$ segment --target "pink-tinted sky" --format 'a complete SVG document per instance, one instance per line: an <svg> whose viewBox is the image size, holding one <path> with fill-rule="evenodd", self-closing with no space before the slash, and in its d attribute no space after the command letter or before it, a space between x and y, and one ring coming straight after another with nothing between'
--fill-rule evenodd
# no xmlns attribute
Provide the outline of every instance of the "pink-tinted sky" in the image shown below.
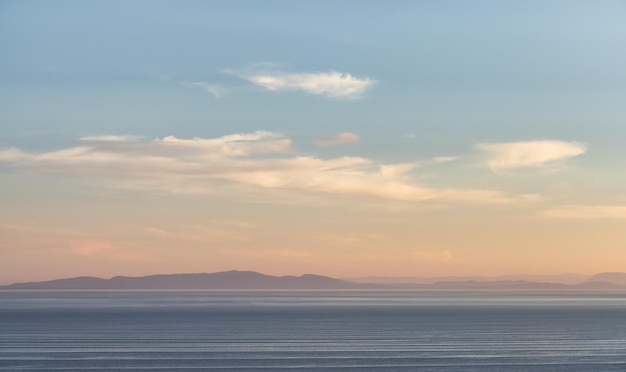
<svg viewBox="0 0 626 372"><path fill-rule="evenodd" d="M424 276L622 272L626 266L626 106L623 101L626 30L624 3L456 1L428 2L303 2L279 1L84 2L63 1L0 2L0 181L0 282L39 280L84 275L102 276L252 270L276 275L314 273L335 276Z"/></svg>

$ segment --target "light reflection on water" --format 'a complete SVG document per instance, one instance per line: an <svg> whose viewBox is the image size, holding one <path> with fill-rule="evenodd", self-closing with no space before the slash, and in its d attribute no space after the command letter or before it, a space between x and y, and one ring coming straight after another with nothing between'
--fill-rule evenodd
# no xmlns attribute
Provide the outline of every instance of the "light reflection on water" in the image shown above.
<svg viewBox="0 0 626 372"><path fill-rule="evenodd" d="M228 370L303 370L328 371L349 369L375 371L418 370L566 371L579 370L626 371L626 292L460 292L456 291L252 292L224 292L16 291L0 291L0 369L7 370Z"/></svg>

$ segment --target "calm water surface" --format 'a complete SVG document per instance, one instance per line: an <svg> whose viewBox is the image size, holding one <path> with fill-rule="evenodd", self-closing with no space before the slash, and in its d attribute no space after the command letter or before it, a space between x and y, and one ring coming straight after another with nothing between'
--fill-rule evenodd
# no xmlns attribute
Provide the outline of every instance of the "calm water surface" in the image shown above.
<svg viewBox="0 0 626 372"><path fill-rule="evenodd" d="M324 371L350 370L367 371L626 371L626 293L610 292L231 292L168 292L0 291L0 370L13 371L207 370L218 371L292 371L301 370Z"/></svg>

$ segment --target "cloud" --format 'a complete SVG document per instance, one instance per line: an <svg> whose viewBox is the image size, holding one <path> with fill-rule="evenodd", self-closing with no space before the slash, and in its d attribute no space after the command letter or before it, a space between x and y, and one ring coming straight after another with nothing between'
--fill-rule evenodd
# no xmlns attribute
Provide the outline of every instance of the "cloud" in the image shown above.
<svg viewBox="0 0 626 372"><path fill-rule="evenodd" d="M252 240L250 233L250 227L242 226L235 226L224 223L214 222L207 221L203 224L192 225L188 224L181 224L172 226L166 230L162 228L150 227L141 229L143 232L161 239L174 239L178 241L184 240L195 241L213 242L236 241L240 242Z"/></svg>
<svg viewBox="0 0 626 372"><path fill-rule="evenodd" d="M89 236L89 234L83 231L73 230L69 230L64 228L52 227L54 228L47 227L43 227L39 225L32 223L24 223L22 224L0 224L0 230L7 230L20 232L27 233L31 236L42 234L50 236L65 236L80 237Z"/></svg>
<svg viewBox="0 0 626 372"><path fill-rule="evenodd" d="M182 83L185 85L191 87L197 87L202 89L211 94L217 99L221 98L223 97L225 93L225 89L221 86L214 84L203 82L198 82L200 81L196 82L188 82Z"/></svg>
<svg viewBox="0 0 626 372"><path fill-rule="evenodd" d="M431 161L433 161L431 162L437 164L450 162L458 159L460 157L454 156L442 156L438 157L434 157Z"/></svg>
<svg viewBox="0 0 626 372"><path fill-rule="evenodd" d="M101 136L85 136L80 138L81 141L86 142L120 142L133 141L137 141L142 138L138 136L124 135L103 135Z"/></svg>
<svg viewBox="0 0 626 372"><path fill-rule="evenodd" d="M73 240L69 242L71 251L76 254L81 255L97 255L109 253L115 249L114 245L107 241L92 240L86 239L80 240Z"/></svg>
<svg viewBox="0 0 626 372"><path fill-rule="evenodd" d="M207 155L213 155L230 157L235 156L247 156L255 154L274 153L286 153L292 151L292 143L290 139L281 138L279 134L263 131L258 131L251 133L242 133L229 135L214 139L195 138L191 139L180 139L173 136L168 136L161 139L157 139L153 141L156 150L163 150L164 146L170 149L188 150L201 152Z"/></svg>
<svg viewBox="0 0 626 372"><path fill-rule="evenodd" d="M412 163L388 164L380 165L380 172L383 177L394 178L398 176L408 172L413 169L419 165L416 161Z"/></svg>
<svg viewBox="0 0 626 372"><path fill-rule="evenodd" d="M480 144L476 146L485 155L487 165L492 171L497 172L510 169L525 167L539 167L549 165L553 165L560 161L583 154L587 151L587 145L577 142L566 142L554 140L540 140L538 141L516 142L489 144Z"/></svg>
<svg viewBox="0 0 626 372"><path fill-rule="evenodd" d="M335 234L317 235L310 237L310 239L322 241L325 245L329 244L342 247L350 247L355 248L360 247L375 246L395 244L394 243L393 239L385 235L356 233L344 233L340 234Z"/></svg>
<svg viewBox="0 0 626 372"><path fill-rule="evenodd" d="M133 249L129 249L132 244L124 243L125 242L115 244L106 240L90 239L73 239L66 242L67 247L57 250L58 253L97 258L102 259L111 259L123 261L144 261L148 256L145 252L137 251Z"/></svg>
<svg viewBox="0 0 626 372"><path fill-rule="evenodd" d="M74 154L78 154L84 151L88 151L94 156L101 157L105 155L112 156L119 154L153 156L165 158L183 157L187 155L198 156L223 157L243 157L258 154L268 154L287 153L292 151L292 141L279 134L265 131L257 131L249 133L238 133L215 138L199 138L183 139L172 136L147 141L141 137L131 136L92 136L79 138L85 146L68 149L63 153L57 152L48 153L44 156L66 156L68 151ZM17 149L11 149L14 153Z"/></svg>
<svg viewBox="0 0 626 372"><path fill-rule="evenodd" d="M583 219L587 220L594 219L626 219L626 206L597 206L575 205L570 205L551 209L544 211L543 215L550 218L573 219Z"/></svg>
<svg viewBox="0 0 626 372"><path fill-rule="evenodd" d="M14 148L0 151L0 163L6 163L25 171L38 174L93 179L114 187L148 190L160 190L173 193L218 194L240 195L242 191L259 192L275 190L299 193L356 196L410 202L433 202L500 203L525 202L529 200L526 196L514 196L495 190L434 187L413 183L407 172L415 168L416 163L383 164L363 157L343 157L324 159L311 156L298 156L293 154L291 140L276 133L259 131L250 133L241 133L215 138L200 138L184 139L171 136L152 140L126 136L83 137L79 146L41 153L29 152Z"/></svg>
<svg viewBox="0 0 626 372"><path fill-rule="evenodd" d="M356 134L348 132L344 132L333 136L320 138L315 141L320 146L328 146L345 143L355 143L359 141L360 137Z"/></svg>
<svg viewBox="0 0 626 372"><path fill-rule="evenodd" d="M335 71L323 72L315 72L293 73L274 70L274 66L261 65L257 65L240 71L226 71L250 82L255 85L259 86L271 91L300 91L316 95L323 95L331 98L342 99L356 99L361 97L370 88L377 82L367 77L363 78L359 78L347 73L343 73Z"/></svg>

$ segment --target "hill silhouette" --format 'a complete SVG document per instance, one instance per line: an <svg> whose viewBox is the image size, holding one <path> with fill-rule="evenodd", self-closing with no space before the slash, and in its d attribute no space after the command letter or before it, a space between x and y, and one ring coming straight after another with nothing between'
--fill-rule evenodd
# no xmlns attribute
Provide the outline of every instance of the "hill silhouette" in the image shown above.
<svg viewBox="0 0 626 372"><path fill-rule="evenodd" d="M626 273L620 272L603 272L605 273L600 273L592 276L587 279L586 283L598 282L611 283L619 285L623 285L626 286Z"/></svg>
<svg viewBox="0 0 626 372"><path fill-rule="evenodd" d="M358 284L328 277L309 274L298 276L272 276L250 271L232 271L212 273L154 275L141 277L135 277L117 276L110 279L104 279L93 277L80 277L39 282L17 283L6 286L0 286L0 289L31 290L165 290L209 290L213 289L228 290L296 289L304 290L309 289L349 289L358 288Z"/></svg>
<svg viewBox="0 0 626 372"><path fill-rule="evenodd" d="M212 273L175 274L154 275L139 277L116 276L108 279L87 276L38 282L18 283L4 286L0 286L0 290L357 290L361 289L440 290L626 290L626 273L601 273L575 284L522 280L444 280L427 283L371 283L357 282L310 274L299 276L273 276L251 271L232 271Z"/></svg>

